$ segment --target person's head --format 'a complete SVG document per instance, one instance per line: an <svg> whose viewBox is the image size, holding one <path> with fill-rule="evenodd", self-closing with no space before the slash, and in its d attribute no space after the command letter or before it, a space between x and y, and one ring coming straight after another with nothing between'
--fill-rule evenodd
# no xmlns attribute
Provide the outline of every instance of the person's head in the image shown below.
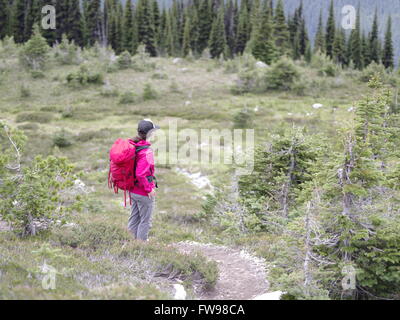
<svg viewBox="0 0 400 320"><path fill-rule="evenodd" d="M157 129L159 129L159 126L157 126L149 119L144 119L138 122L137 135L134 139L135 142L138 142L142 140L146 140L149 139L153 132Z"/></svg>

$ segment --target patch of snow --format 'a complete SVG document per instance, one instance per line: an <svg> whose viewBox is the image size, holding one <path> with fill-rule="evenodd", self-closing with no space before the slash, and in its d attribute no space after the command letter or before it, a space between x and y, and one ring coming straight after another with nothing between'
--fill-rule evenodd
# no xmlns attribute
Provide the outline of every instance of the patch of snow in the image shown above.
<svg viewBox="0 0 400 320"><path fill-rule="evenodd" d="M315 109L318 109L323 107L323 105L319 103L315 103L317 104L313 104L313 106L311 106Z"/></svg>
<svg viewBox="0 0 400 320"><path fill-rule="evenodd" d="M275 292L270 292L260 295L259 295L252 299L254 300L280 300L281 296L285 293L281 291L273 291Z"/></svg>
<svg viewBox="0 0 400 320"><path fill-rule="evenodd" d="M174 299L179 300L185 300L187 295L184 286L180 284L174 284L173 286L175 290L175 292Z"/></svg>
<svg viewBox="0 0 400 320"><path fill-rule="evenodd" d="M255 64L257 68L267 68L268 66L267 64L261 61L257 61Z"/></svg>
<svg viewBox="0 0 400 320"><path fill-rule="evenodd" d="M174 169L179 173L184 175L189 178L192 183L193 184L200 189L202 189L208 187L213 190L213 186L212 186L210 181L207 176L202 176L200 171L195 173L191 173L188 171L184 169L178 168Z"/></svg>

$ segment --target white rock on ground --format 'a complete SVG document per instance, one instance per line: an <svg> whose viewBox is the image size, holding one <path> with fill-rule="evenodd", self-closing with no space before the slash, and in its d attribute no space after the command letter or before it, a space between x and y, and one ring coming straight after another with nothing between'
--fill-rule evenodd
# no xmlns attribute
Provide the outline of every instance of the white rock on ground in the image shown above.
<svg viewBox="0 0 400 320"><path fill-rule="evenodd" d="M281 291L275 291L273 292L269 292L255 297L253 300L280 300L281 296L285 293Z"/></svg>
<svg viewBox="0 0 400 320"><path fill-rule="evenodd" d="M173 286L175 290L175 292L174 299L179 300L185 300L187 295L184 286L180 284L174 284Z"/></svg>
<svg viewBox="0 0 400 320"><path fill-rule="evenodd" d="M172 64L177 64L181 62L181 59L179 58L174 58L172 62L174 63Z"/></svg>
<svg viewBox="0 0 400 320"><path fill-rule="evenodd" d="M265 68L269 66L265 63L261 61L257 61L255 65L256 65L257 68Z"/></svg>
<svg viewBox="0 0 400 320"><path fill-rule="evenodd" d="M313 104L313 106L311 106L315 109L318 109L323 107L323 105L319 103L315 103L317 104Z"/></svg>

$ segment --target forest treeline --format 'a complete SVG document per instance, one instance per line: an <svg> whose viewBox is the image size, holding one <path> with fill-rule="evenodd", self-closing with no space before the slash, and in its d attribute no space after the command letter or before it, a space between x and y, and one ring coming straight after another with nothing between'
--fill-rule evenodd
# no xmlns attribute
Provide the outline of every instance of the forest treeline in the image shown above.
<svg viewBox="0 0 400 320"><path fill-rule="evenodd" d="M47 4L52 4L56 9L56 29L41 30L50 45L61 41L63 34L82 47L91 46L97 42L105 46L111 46L117 54L126 51L135 54L139 45L144 44L147 51L151 56L199 56L208 48L212 58L231 58L249 51L259 60L270 63L285 54L295 59L304 58L309 61L314 52L321 51L337 63L345 67L350 66L361 70L373 62L382 64L389 69L394 67L394 51L392 37L392 19L388 18L384 40L379 38L379 17L376 11L370 31L366 34L361 28L361 18L359 9L355 29L347 33L335 19L334 1L331 1L328 20L324 23L321 11L317 33L314 37L309 34L303 11L303 3L286 18L283 1L261 0L227 0L174 0L169 8L161 8L156 0L138 0L135 5L129 0L124 4L119 0L0 0L0 37L13 36L16 43L26 42L31 37L34 23L40 23L44 15L40 10ZM313 44L311 38L315 38Z"/></svg>

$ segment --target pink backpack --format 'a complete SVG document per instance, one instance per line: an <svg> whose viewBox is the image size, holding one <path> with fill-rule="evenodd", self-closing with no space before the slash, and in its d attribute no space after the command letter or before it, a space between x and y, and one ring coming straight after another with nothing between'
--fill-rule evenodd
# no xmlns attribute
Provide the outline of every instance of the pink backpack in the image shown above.
<svg viewBox="0 0 400 320"><path fill-rule="evenodd" d="M108 177L108 187L114 189L115 194L116 192L117 194L119 189L124 190L124 204L126 207L126 192L130 190L134 187L135 179L135 160L136 152L149 147L147 146L136 147L133 141L129 139L122 139L120 138L115 141L110 150L110 165Z"/></svg>

